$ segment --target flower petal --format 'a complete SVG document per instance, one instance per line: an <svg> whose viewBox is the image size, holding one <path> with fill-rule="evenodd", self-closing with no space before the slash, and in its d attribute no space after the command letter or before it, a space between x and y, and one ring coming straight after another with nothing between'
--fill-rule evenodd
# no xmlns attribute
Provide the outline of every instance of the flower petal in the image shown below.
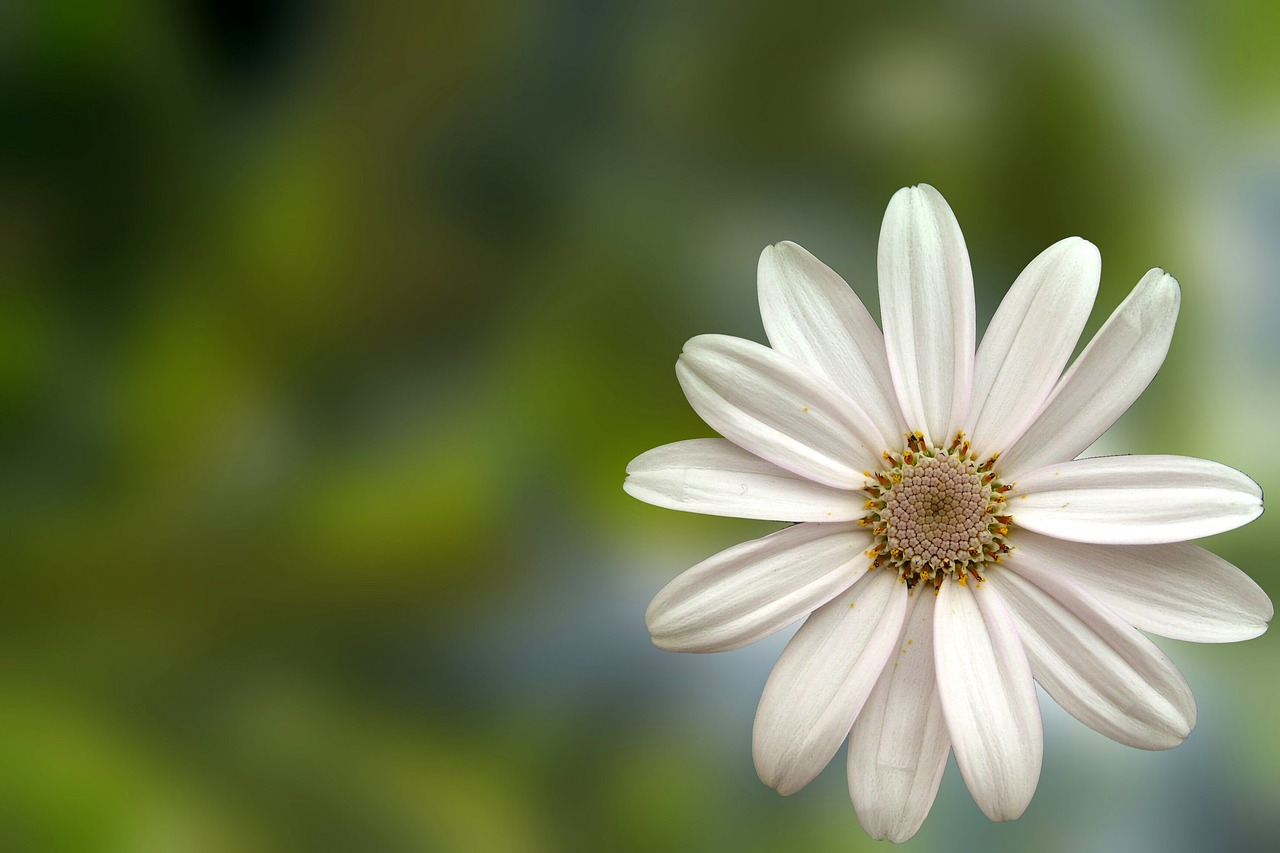
<svg viewBox="0 0 1280 853"><path fill-rule="evenodd" d="M783 241L762 251L758 269L759 302L764 327L773 348L825 375L831 382L854 399L886 438L895 438L906 432L894 392L882 333L857 295L841 277L798 244Z"/></svg>
<svg viewBox="0 0 1280 853"><path fill-rule="evenodd" d="M1021 476L1010 504L1017 525L1061 539L1108 544L1148 544L1181 541L1220 533L1248 523L1262 513L1262 493L1258 485L1242 473L1221 464L1197 458L1162 455L1085 458L1048 467Z"/></svg>
<svg viewBox="0 0 1280 853"><path fill-rule="evenodd" d="M1235 642L1253 638L1265 632L1275 611L1266 593L1240 569L1209 551L1190 543L1122 546L1069 542L1021 530L1016 534L1016 546L1010 560L1027 560L1078 582L1088 593L1138 629L1174 639L1196 642Z"/></svg>
<svg viewBox="0 0 1280 853"><path fill-rule="evenodd" d="M871 536L855 524L805 524L791 526L765 537L734 546L711 557L678 576L658 593L646 611L646 621L654 644L668 651L711 652L733 650L762 638L798 620L848 588L865 573L869 564L864 553L871 543Z"/></svg>
<svg viewBox="0 0 1280 853"><path fill-rule="evenodd" d="M1022 473L1051 463L1075 458L1104 433L1143 392L1160 367L1168 351L1180 303L1180 290L1176 280L1157 268L1149 271L1093 338L1060 381L1032 424L1001 457L1001 469L1008 478L1017 479Z"/></svg>
<svg viewBox="0 0 1280 853"><path fill-rule="evenodd" d="M733 517L789 521L849 521L865 516L865 494L860 501L858 492L834 489L815 483L761 459L724 439L707 438L682 441L652 449L633 460L628 466L623 488L634 497L665 508Z"/></svg>
<svg viewBox="0 0 1280 853"><path fill-rule="evenodd" d="M756 715L753 733L753 756L761 780L786 796L800 789L820 773L843 742L892 651L896 648L908 598L906 589L891 571L868 572L856 585L814 612L790 641L768 679Z"/></svg>
<svg viewBox="0 0 1280 853"><path fill-rule="evenodd" d="M1008 561L1008 570L992 572L986 581L997 588L1009 606L1036 679L1065 710L1096 731L1123 744L1142 749L1168 749L1183 743L1197 720L1195 701L1186 680L1166 656L1146 637L1075 584L1023 554L1017 554Z"/></svg>
<svg viewBox="0 0 1280 853"><path fill-rule="evenodd" d="M971 441L982 458L1008 447L1025 430L1054 387L1070 357L1087 320L1097 292L1102 262L1096 246L1075 236L1054 244L1032 260L1010 288L986 331L976 357L973 395L969 418Z"/></svg>
<svg viewBox="0 0 1280 853"><path fill-rule="evenodd" d="M861 488L866 479L863 472L877 466L886 442L856 404L823 377L813 375L793 359L755 342L719 335L702 335L689 340L676 366L677 376L691 405L709 425L731 441L754 454L802 476L836 488Z"/></svg>
<svg viewBox="0 0 1280 853"><path fill-rule="evenodd" d="M933 646L933 616L935 596L923 592L911 598L896 654L892 655L869 698L855 721L849 737L848 779L850 795L860 824L874 838L903 843L915 834L932 807L950 751L950 744L938 695Z"/></svg>
<svg viewBox="0 0 1280 853"><path fill-rule="evenodd" d="M993 821L1013 820L1021 815L1032 798L1038 781L1043 755L1043 731L1031 670L1011 616L996 590L984 582L974 589L949 580L939 589L934 620L935 656L941 702L959 769L979 808Z"/></svg>
<svg viewBox="0 0 1280 853"><path fill-rule="evenodd" d="M974 293L969 257L958 223L943 197L932 186L923 185L899 190L890 201L881 230L878 253L878 277L886 348L891 374L909 428L922 430L932 443L944 443L961 426L967 413L973 378L975 335Z"/></svg>

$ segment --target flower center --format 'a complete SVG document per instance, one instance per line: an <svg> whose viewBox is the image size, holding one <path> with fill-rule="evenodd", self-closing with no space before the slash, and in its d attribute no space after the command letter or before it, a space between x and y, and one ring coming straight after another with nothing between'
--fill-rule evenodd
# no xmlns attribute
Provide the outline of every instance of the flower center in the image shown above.
<svg viewBox="0 0 1280 853"><path fill-rule="evenodd" d="M876 542L868 553L874 569L888 564L911 589L921 581L932 581L936 591L948 575L964 585L970 575L981 582L988 563L999 563L1011 547L1005 542L1013 522L1003 495L1013 486L1000 483L994 468L998 453L979 464L962 432L958 433L947 448L926 446L920 432L907 435L906 449L900 453L884 452L886 470L867 473L868 515L859 524L871 527Z"/></svg>

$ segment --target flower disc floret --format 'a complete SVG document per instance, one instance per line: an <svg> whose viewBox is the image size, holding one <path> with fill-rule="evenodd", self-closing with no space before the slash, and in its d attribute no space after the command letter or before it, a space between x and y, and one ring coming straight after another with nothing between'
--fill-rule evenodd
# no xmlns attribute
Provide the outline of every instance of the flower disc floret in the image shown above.
<svg viewBox="0 0 1280 853"><path fill-rule="evenodd" d="M927 445L921 432L906 435L906 446L900 453L884 452L886 470L867 473L868 515L859 524L871 527L876 542L868 552L873 569L889 566L911 590L922 581L933 582L936 591L948 576L965 585L970 575L980 582L989 564L999 563L1011 549L1006 541L1013 523L1003 495L1013 487L1000 482L995 469L998 453L981 462L961 432L945 448Z"/></svg>

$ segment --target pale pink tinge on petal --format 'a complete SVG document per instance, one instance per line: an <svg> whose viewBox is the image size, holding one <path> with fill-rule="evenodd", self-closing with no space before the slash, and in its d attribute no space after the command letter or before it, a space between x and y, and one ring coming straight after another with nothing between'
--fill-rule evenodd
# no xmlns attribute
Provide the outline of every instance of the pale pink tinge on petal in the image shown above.
<svg viewBox="0 0 1280 853"><path fill-rule="evenodd" d="M908 430L922 430L931 444L944 444L965 422L972 389L976 338L973 282L968 252L957 221L946 201L933 187L923 184L898 191L891 199L883 221L878 248L878 274L882 317L889 367Z"/></svg>
<svg viewBox="0 0 1280 853"><path fill-rule="evenodd" d="M725 439L705 438L677 442L655 448L639 456L628 465L624 491L645 502L670 509L732 517L797 522L840 522L858 519L866 514L865 495L848 489L836 489L817 483L760 458Z"/></svg>
<svg viewBox="0 0 1280 853"><path fill-rule="evenodd" d="M835 488L858 489L865 481L864 472L878 465L885 441L855 403L823 377L812 374L793 359L759 344L722 335L702 335L688 341L676 365L677 377L693 409L716 431L742 448L781 467L815 481Z"/></svg>
<svg viewBox="0 0 1280 853"><path fill-rule="evenodd" d="M857 295L840 276L799 245L785 241L766 248L760 257L758 271L759 302L764 327L772 348L789 355L822 374L861 406L885 439L895 440L907 430L899 410L885 350L883 334Z"/></svg>
<svg viewBox="0 0 1280 853"><path fill-rule="evenodd" d="M711 557L678 576L659 592L646 611L646 621L654 644L669 651L694 652L726 651L744 646L794 623L848 588L866 571L867 562L863 552L871 542L868 533L856 524L803 524L791 526L765 537L736 545Z"/></svg>
<svg viewBox="0 0 1280 853"><path fill-rule="evenodd" d="M788 644L766 683L753 726L753 756L760 779L786 796L805 786L826 766L842 744L896 645L908 601L907 590L891 572L868 572L857 585L813 613Z"/></svg>
<svg viewBox="0 0 1280 853"><path fill-rule="evenodd" d="M935 658L941 703L958 765L967 786L979 808L992 820L1003 821L1019 818L1029 803L1038 783L1043 754L1042 724L1030 666L1007 605L988 583L974 587L946 581L939 590L935 614Z"/></svg>
<svg viewBox="0 0 1280 853"><path fill-rule="evenodd" d="M861 826L874 838L903 843L919 830L933 805L951 747L938 694L934 657L933 620L935 596L926 590L912 595L898 644L855 723L849 737L848 773L849 793Z"/></svg>

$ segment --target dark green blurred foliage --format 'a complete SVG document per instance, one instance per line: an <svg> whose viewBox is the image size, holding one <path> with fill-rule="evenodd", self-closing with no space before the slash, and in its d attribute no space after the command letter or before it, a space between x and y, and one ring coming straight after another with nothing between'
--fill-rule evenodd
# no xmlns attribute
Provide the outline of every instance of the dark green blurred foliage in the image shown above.
<svg viewBox="0 0 1280 853"><path fill-rule="evenodd" d="M670 369L684 339L709 330L762 339L753 290L756 255L769 241L796 239L845 275L874 309L878 217L896 187L926 180L955 207L972 251L983 323L1021 266L1053 240L1080 233L1103 249L1105 279L1090 333L1149 266L1164 265L1184 282L1184 315L1168 366L1125 422L1114 449L1203 455L1242 467L1268 487L1280 466L1263 448L1280 404L1275 388L1274 237L1280 214L1278 11L1266 3L1024 9L1023 4L522 3L108 3L61 0L0 10L0 549L5 573L0 610L0 848L19 850L848 850L869 847L843 794L843 754L813 789L784 802L753 778L749 714L779 642L752 656L684 659L649 648L641 619L647 598L686 565L770 526L671 514L630 501L619 488L626 461L654 444L711 433L686 407ZM1274 643L1269 637L1235 649L1173 648L1202 700L1202 728L1178 754L1130 755L1068 721L1053 725L1040 797L1019 825L987 826L951 771L919 846L997 849L1173 848L1274 839L1277 734L1251 724L1276 701ZM1211 544L1272 589L1278 528L1269 517Z"/></svg>

